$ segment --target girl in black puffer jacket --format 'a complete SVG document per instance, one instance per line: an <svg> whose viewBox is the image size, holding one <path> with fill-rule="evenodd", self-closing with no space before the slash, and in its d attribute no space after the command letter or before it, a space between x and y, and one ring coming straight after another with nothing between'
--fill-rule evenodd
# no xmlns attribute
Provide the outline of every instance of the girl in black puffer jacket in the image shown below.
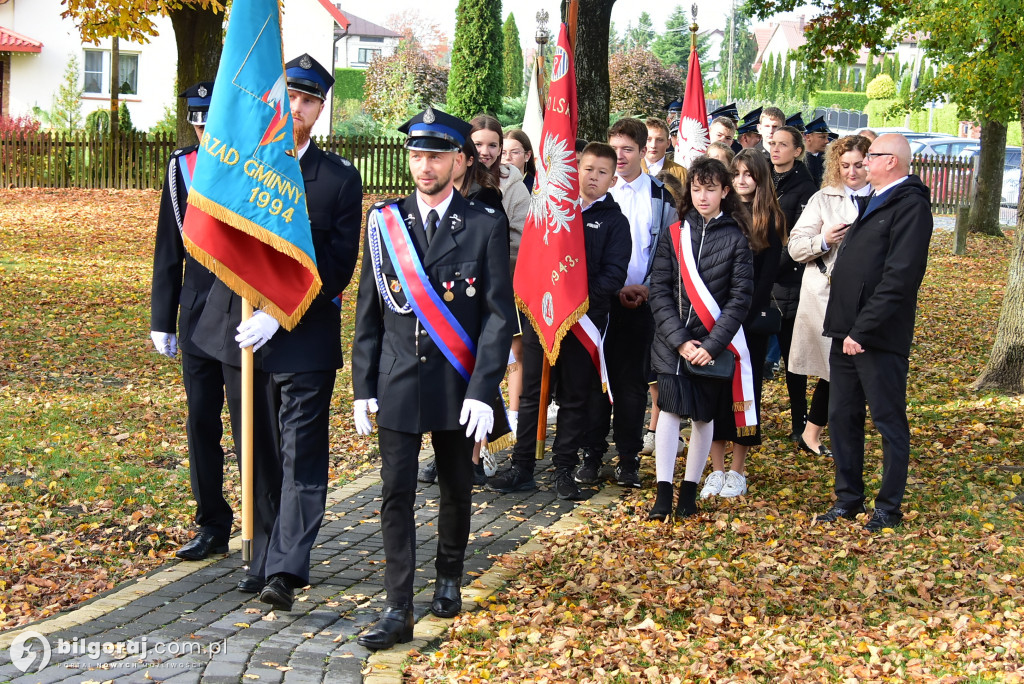
<svg viewBox="0 0 1024 684"><path fill-rule="evenodd" d="M696 488L711 448L714 416L723 414L722 404L732 404L731 383L689 376L684 370L684 359L703 367L730 346L748 312L753 289L752 256L746 232L750 216L732 189L730 173L721 162L702 156L690 168L690 187L681 204L683 222L660 235L653 263L649 300L656 327L651 356L652 368L658 377L660 415L655 439L658 493L650 519L666 519L672 511L672 486L680 419L687 416L693 420L684 480L681 485L676 513L684 516L696 514ZM710 331L702 322L683 287L680 264L687 224L693 257L699 275L721 312ZM673 234L680 240L678 254Z"/></svg>

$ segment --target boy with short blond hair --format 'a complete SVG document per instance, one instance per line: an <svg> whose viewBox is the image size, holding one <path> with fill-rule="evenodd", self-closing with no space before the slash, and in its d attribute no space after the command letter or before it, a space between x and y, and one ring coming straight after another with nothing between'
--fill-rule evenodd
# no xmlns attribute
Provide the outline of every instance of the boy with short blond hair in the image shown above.
<svg viewBox="0 0 1024 684"><path fill-rule="evenodd" d="M589 307L586 316L603 335L611 302L624 283L631 252L630 230L628 221L607 191L617 182L616 171L617 155L606 143L590 142L580 156L579 174L588 286ZM562 339L559 357L551 369L551 380L558 385L559 406L556 436L552 447L554 467L553 487L559 499L576 500L584 497L574 478L574 470L579 462L579 452L602 404L607 405L608 401L601 388L601 376L589 352L572 332ZM488 488L503 493L536 489L534 477L535 455L543 350L533 326L524 326L523 383L516 443L512 455L512 466L488 480Z"/></svg>
<svg viewBox="0 0 1024 684"><path fill-rule="evenodd" d="M681 183L686 184L687 177L686 168L667 157L667 152L670 146L671 138L668 125L663 119L652 117L646 120L646 124L648 135L645 151L645 158L646 172L655 177L663 171L672 175L679 179Z"/></svg>

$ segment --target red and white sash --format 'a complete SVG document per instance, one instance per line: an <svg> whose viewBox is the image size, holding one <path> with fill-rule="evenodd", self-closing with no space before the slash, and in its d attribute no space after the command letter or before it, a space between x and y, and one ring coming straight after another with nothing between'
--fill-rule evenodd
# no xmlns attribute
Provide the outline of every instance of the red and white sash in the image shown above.
<svg viewBox="0 0 1024 684"><path fill-rule="evenodd" d="M721 313L720 308L701 278L692 249L691 228L688 221L684 221L681 228L678 222L669 228L677 255L681 254L680 271L683 283L690 302L705 328L710 332ZM737 331L728 348L736 356L736 366L732 381L733 408L738 436L747 436L755 434L757 423L752 365L742 326Z"/></svg>
<svg viewBox="0 0 1024 684"><path fill-rule="evenodd" d="M571 331L583 346L590 356L595 368L598 372L601 380L602 390L608 394L609 402L613 404L613 398L609 382L604 352L604 338L598 328L587 315L583 315L577 323L571 327Z"/></svg>

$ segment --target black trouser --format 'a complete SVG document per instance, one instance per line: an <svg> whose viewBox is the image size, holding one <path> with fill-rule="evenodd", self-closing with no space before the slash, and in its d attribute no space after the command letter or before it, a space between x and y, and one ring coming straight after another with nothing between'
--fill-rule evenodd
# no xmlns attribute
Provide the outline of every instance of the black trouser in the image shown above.
<svg viewBox="0 0 1024 684"><path fill-rule="evenodd" d="M223 431L221 416L225 398L225 380L221 362L210 358L182 352L181 363L188 410L186 428L189 453L189 467L192 492L197 503L195 521L200 529L226 541L231 533L232 511L223 494L224 451L221 442ZM240 398L237 392L228 391L228 402L236 447L235 452L240 458Z"/></svg>
<svg viewBox="0 0 1024 684"><path fill-rule="evenodd" d="M379 428L379 446L382 460L381 473L382 481L381 527L386 561L384 583L389 607L411 608L416 564L416 531L414 509L417 485L416 479L422 435ZM473 468L472 457L473 443L463 429L431 432L440 496L437 524L438 539L435 569L438 575L461 578L470 527L472 506Z"/></svg>
<svg viewBox="0 0 1024 684"><path fill-rule="evenodd" d="M281 467L277 449L278 433L276 421L268 418L269 410L266 405L267 396L263 389L267 381L265 374L259 370L253 370L253 528L252 553L247 574L260 579L265 579L264 569L269 541L278 514L281 490ZM241 368L222 363L222 370L229 406L234 402L241 405ZM241 467L241 425L235 426L234 419L232 423L235 431L236 449Z"/></svg>
<svg viewBox="0 0 1024 684"><path fill-rule="evenodd" d="M593 418L602 410L601 403L608 404L607 396L602 393L599 374L588 352L570 330L562 339L558 358L550 373L551 384L559 387L557 429L552 449L553 455L552 461L556 468L574 468L578 463L578 452L592 427ZM534 472L543 354L542 344L532 326L525 326L523 333L523 387L521 395L517 439L511 456L520 469L530 473Z"/></svg>
<svg viewBox="0 0 1024 684"><path fill-rule="evenodd" d="M295 586L303 586L309 582L310 553L320 528L326 504L329 457L329 411L335 380L336 370L299 373L271 373L264 384L271 421L278 432L277 444L281 467L280 506L270 537L266 555L265 576L286 573Z"/></svg>
<svg viewBox="0 0 1024 684"><path fill-rule="evenodd" d="M650 382L650 350L654 335L654 320L647 302L634 310L625 308L613 298L605 344L605 354L610 384L614 399L614 420L612 416L612 406L607 403L602 404L592 429L585 439L585 445L594 455L603 455L609 448L605 438L613 427L613 438L620 458L636 459L643 445L648 389Z"/></svg>
<svg viewBox="0 0 1024 684"><path fill-rule="evenodd" d="M807 386L807 376L790 372L790 352L794 330L795 318L784 319L778 337L780 348L786 364L786 377L787 391L791 408L791 416L792 434L802 434L807 421L819 426L828 425L829 395L828 381L820 378L815 387L809 412L806 398Z"/></svg>
<svg viewBox="0 0 1024 684"><path fill-rule="evenodd" d="M865 404L870 408L872 419L882 438L883 452L883 472L880 488L875 500L875 508L890 512L899 512L904 495L908 471L910 439L906 407L906 386L909 363L907 358L895 353L867 349L863 353L851 356L843 353L841 339L833 339L830 357L831 382L834 386L829 407L832 452L836 470L835 492L837 497L836 505L848 509L858 508L864 501L864 426L866 417Z"/></svg>

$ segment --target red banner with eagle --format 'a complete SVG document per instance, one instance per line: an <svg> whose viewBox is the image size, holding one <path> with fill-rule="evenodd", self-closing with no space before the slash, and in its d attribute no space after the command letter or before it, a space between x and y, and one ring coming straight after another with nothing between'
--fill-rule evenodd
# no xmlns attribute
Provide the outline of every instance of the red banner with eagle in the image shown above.
<svg viewBox="0 0 1024 684"><path fill-rule="evenodd" d="M576 81L573 57L569 44L566 25L561 23L552 64L552 73L542 132L537 151L537 171L530 207L518 255L514 283L517 304L527 317L537 332L549 363L554 364L558 356L562 338L588 309L588 285L579 191L579 179L575 151L577 124Z"/></svg>
<svg viewBox="0 0 1024 684"><path fill-rule="evenodd" d="M709 136L707 111L701 71L697 50L695 45L691 51L678 135L679 143L675 153L675 161L687 168L698 157L706 153L710 141Z"/></svg>

